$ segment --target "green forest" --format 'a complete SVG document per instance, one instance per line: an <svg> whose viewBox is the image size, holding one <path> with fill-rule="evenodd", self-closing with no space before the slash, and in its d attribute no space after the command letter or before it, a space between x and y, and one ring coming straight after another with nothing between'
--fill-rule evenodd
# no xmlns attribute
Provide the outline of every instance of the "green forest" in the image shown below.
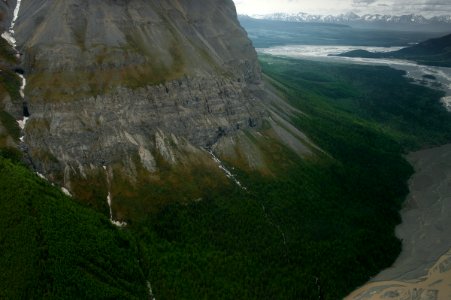
<svg viewBox="0 0 451 300"><path fill-rule="evenodd" d="M76 298L91 299L145 299L147 294L146 279L139 263L139 249L132 236L129 232L117 230L105 216L86 208L80 206L46 181L33 174L19 162L1 157L0 162L0 271L0 299L72 299Z"/></svg>
<svg viewBox="0 0 451 300"><path fill-rule="evenodd" d="M201 201L188 204L172 204L123 229L115 228L105 216L81 205L29 171L14 154L2 150L0 161L0 299L42 298L51 299L145 299L149 297L148 280L156 299L340 299L384 268L389 267L401 250L401 243L394 235L394 228L400 221L399 210L408 191L407 182L413 171L403 156L409 151L451 142L451 117L440 104L441 92L413 84L399 71L383 67L322 63L260 55L260 60L267 84L271 84L293 106L303 112L293 117L292 122L324 151L309 159L302 159L281 145L264 148L268 153L275 152L273 164L277 176L265 176L236 169L237 176L247 190L231 184L215 190L207 190Z"/></svg>

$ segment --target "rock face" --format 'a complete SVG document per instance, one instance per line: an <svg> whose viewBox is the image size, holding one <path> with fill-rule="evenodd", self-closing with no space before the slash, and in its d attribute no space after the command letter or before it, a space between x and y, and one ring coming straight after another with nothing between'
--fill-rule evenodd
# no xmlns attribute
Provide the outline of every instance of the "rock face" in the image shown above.
<svg viewBox="0 0 451 300"><path fill-rule="evenodd" d="M301 156L310 156L322 151L290 123L291 118L305 114L294 109L278 96L280 91L264 88L256 53L245 32L239 25L233 0L20 0L5 0L0 6L3 17L3 30L8 28L18 2L20 7L14 29L16 48L9 72L23 74L26 79L25 98L20 95L24 91L12 91L19 95L1 100L0 107L18 119L29 112L31 118L21 120L20 125L26 125L21 135L15 138L27 160L40 175L62 187L76 199L108 215L113 225L133 224L174 202L184 204L210 197L212 192L216 193L228 189L227 182L242 188L231 165L245 172L258 170L261 174L270 176L280 169L273 161L274 156L281 157L291 151ZM288 155L284 165L289 165L292 156Z"/></svg>
<svg viewBox="0 0 451 300"><path fill-rule="evenodd" d="M16 0L2 0L4 1L0 1L0 27L3 31L9 27L13 16L14 7L16 6Z"/></svg>
<svg viewBox="0 0 451 300"><path fill-rule="evenodd" d="M169 154L172 148L180 146L179 139L188 144L202 148L210 148L222 137L243 129L259 126L264 116L264 111L258 100L246 92L246 85L224 78L191 77L169 82L164 85L150 86L135 89L119 88L110 93L68 102L32 103L32 117L27 128L26 141L35 157L41 155L40 148L67 164L100 166L121 161L138 153L148 153L147 159L142 159L143 164L153 159L151 153L157 151L167 162L174 163L178 160ZM34 162L43 170L49 167L40 156ZM53 164L52 169L59 168Z"/></svg>
<svg viewBox="0 0 451 300"><path fill-rule="evenodd" d="M31 115L25 131L25 141L34 164L39 171L66 185L70 179L66 175L68 166L74 172L83 173L84 168L97 168L117 162L130 166L137 156L149 173L158 169L157 157L161 157L171 164L181 159L175 154L179 149L193 151L211 147L222 137L242 130L261 126L267 114L263 104L252 93L260 83L261 77L256 54L245 32L239 25L232 0L203 1L199 0L23 0L15 28L18 50L23 54L22 63L28 84L25 92Z"/></svg>
<svg viewBox="0 0 451 300"><path fill-rule="evenodd" d="M178 78L182 75L197 75L208 76L219 73L231 75L235 79L258 80L260 75L254 49L238 22L234 6L232 1L215 1L139 0L123 1L77 0L52 1L46 0L30 1L24 0L21 5L20 18L16 28L18 41L26 53L26 68L34 73L77 72L103 72L110 71L121 73L122 79L135 80L130 85L146 84Z"/></svg>

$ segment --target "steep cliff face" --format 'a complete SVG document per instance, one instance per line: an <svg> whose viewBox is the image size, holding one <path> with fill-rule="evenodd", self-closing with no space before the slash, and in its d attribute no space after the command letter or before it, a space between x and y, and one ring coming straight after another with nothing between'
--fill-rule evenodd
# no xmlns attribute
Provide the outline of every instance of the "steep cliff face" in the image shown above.
<svg viewBox="0 0 451 300"><path fill-rule="evenodd" d="M22 147L28 154L35 168L49 179L65 186L81 198L91 199L95 195L104 200L112 189L113 178L126 178L137 190L143 177L152 181L165 180L161 170L168 167L187 175L192 168L213 169L225 179L209 151L214 148L223 158L242 163L245 167L265 169L265 159L257 144L269 144L257 130L272 130L265 138L282 142L304 153L311 153L308 140L285 125L279 125L269 116L274 113L264 103L263 99L271 98L268 93L262 91L260 70L255 50L238 22L233 1L165 0L22 0L18 17L14 30L21 62L27 81L25 96L31 115L24 132L24 143ZM5 1L6 15L11 18L11 8L15 8L15 1ZM10 106L10 112L19 118L22 103ZM97 187L97 191L85 193L83 181Z"/></svg>
<svg viewBox="0 0 451 300"><path fill-rule="evenodd" d="M30 72L30 85L46 89L43 91L34 91L29 95L35 98L44 97L56 101L78 98L83 94L104 93L119 84L133 88L168 81L186 76L219 77L226 76L234 80L259 81L260 73L254 50L244 31L237 22L233 1L165 1L161 0L103 1L73 0L57 1L25 1L21 5L20 18L16 28L18 43L25 53L25 66ZM46 87L41 80L54 80L58 82L65 79L77 79L77 83L68 83L58 86Z"/></svg>
<svg viewBox="0 0 451 300"><path fill-rule="evenodd" d="M0 1L0 28L3 30L9 27L13 16L14 7L16 6L16 0L9 0L7 1Z"/></svg>

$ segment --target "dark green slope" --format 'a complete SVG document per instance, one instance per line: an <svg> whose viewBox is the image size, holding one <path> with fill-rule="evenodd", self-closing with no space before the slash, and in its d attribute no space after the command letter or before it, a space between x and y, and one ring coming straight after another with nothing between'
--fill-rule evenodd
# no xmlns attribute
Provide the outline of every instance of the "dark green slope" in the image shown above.
<svg viewBox="0 0 451 300"><path fill-rule="evenodd" d="M407 192L407 181L413 170L403 158L405 151L451 141L451 117L440 103L441 92L411 84L400 71L384 67L332 64L262 56L260 60L265 74L291 104L305 113L293 117L292 121L330 155L319 154L316 158L301 160L288 150L276 145L267 145L262 149L272 157L274 177L235 171L248 190L230 189L207 193L202 201L185 205L170 205L141 224L135 224L146 260L151 272L151 281L157 299L335 299L340 299L384 268L389 267L400 251L401 244L394 234L394 228L400 221L398 213Z"/></svg>
<svg viewBox="0 0 451 300"><path fill-rule="evenodd" d="M364 50L355 50L338 55L338 56L370 58L391 58L412 60L421 64L447 67L451 67L451 34L440 38L431 39L410 47L405 48L397 51L385 53L375 53Z"/></svg>
<svg viewBox="0 0 451 300"><path fill-rule="evenodd" d="M398 71L384 67L342 65L260 56L262 67L269 80L290 103L304 113L292 117L292 121L326 152L309 159L301 159L280 144L261 145L265 155L272 156L272 177L237 169L233 170L248 190L243 190L234 185L225 185L217 189L204 189L201 200L186 204L169 205L141 220L130 223L129 227L121 231L110 224L107 218L77 204L26 169L5 159L0 160L0 299L43 298L147 299L146 280L150 281L157 299L339 299L392 263L400 251L401 244L394 235L394 228L400 221L398 213L407 191L406 182L413 170L402 157L406 150L449 142L451 138L451 118L438 101L443 93L412 84ZM11 116L0 119L10 133L17 130Z"/></svg>
<svg viewBox="0 0 451 300"><path fill-rule="evenodd" d="M397 51L398 55L414 56L431 55L439 55L444 53L451 54L451 34L435 39L431 39L410 47L402 49Z"/></svg>
<svg viewBox="0 0 451 300"><path fill-rule="evenodd" d="M56 188L40 179L25 168L0 157L0 299L106 299L145 299L147 296L145 279L139 265L137 247L127 232L120 231L111 224L107 218L91 210L83 208L64 195Z"/></svg>

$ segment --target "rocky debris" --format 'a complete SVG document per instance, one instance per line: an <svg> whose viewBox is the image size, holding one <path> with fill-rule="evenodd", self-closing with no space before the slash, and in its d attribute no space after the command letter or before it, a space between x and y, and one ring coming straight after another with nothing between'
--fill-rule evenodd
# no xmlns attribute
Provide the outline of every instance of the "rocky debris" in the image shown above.
<svg viewBox="0 0 451 300"><path fill-rule="evenodd" d="M451 237L447 229L451 227L451 184L451 144L410 153L407 157L415 169L415 173L410 180L409 185L410 192L401 211L402 222L396 229L396 234L403 242L403 250L393 266L381 272L368 283L350 295L347 299L449 299L451 295Z"/></svg>

